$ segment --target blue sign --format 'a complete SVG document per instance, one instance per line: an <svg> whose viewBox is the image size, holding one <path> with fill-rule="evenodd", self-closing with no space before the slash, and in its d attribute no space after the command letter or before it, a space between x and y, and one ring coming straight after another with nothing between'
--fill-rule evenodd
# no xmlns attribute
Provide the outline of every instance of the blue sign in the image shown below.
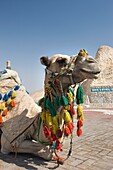
<svg viewBox="0 0 113 170"><path fill-rule="evenodd" d="M99 87L95 88L91 88L91 92L109 92L113 91L113 87Z"/></svg>

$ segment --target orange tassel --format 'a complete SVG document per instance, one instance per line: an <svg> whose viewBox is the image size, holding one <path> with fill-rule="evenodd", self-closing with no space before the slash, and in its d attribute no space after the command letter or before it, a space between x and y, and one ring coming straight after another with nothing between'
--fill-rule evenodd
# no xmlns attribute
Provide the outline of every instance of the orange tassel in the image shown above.
<svg viewBox="0 0 113 170"><path fill-rule="evenodd" d="M72 123L73 122L69 122L68 121L67 126L70 130L71 134L72 132L74 127Z"/></svg>
<svg viewBox="0 0 113 170"><path fill-rule="evenodd" d="M16 106L14 105L16 105L14 100L11 101L11 106L14 107Z"/></svg>
<svg viewBox="0 0 113 170"><path fill-rule="evenodd" d="M2 116L6 116L8 113L8 108L7 108L3 111Z"/></svg>
<svg viewBox="0 0 113 170"><path fill-rule="evenodd" d="M81 128L83 125L83 124L82 120L79 119L77 123L77 128Z"/></svg>
<svg viewBox="0 0 113 170"><path fill-rule="evenodd" d="M64 132L65 135L68 136L72 133L71 132L68 126L66 126Z"/></svg>
<svg viewBox="0 0 113 170"><path fill-rule="evenodd" d="M82 129L77 129L77 135L78 137L82 135Z"/></svg>
<svg viewBox="0 0 113 170"><path fill-rule="evenodd" d="M2 115L0 115L0 123L4 122L3 121Z"/></svg>
<svg viewBox="0 0 113 170"><path fill-rule="evenodd" d="M44 133L46 137L46 138L51 136L51 132L46 125L45 127L44 125Z"/></svg>

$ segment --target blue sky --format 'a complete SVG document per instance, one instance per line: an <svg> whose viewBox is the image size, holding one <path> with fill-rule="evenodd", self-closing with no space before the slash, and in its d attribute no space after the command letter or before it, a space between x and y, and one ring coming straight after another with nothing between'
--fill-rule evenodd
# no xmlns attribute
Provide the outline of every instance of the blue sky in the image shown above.
<svg viewBox="0 0 113 170"><path fill-rule="evenodd" d="M11 60L12 69L16 70L19 74L27 90L31 93L43 87L44 75L44 67L40 63L40 57L44 55L49 56L49 57L57 53L60 53L69 55L73 55L79 52L80 49L85 48L94 58L98 48L102 45L107 45L113 47L113 0L0 0L0 70L3 70L5 67L6 60Z"/></svg>

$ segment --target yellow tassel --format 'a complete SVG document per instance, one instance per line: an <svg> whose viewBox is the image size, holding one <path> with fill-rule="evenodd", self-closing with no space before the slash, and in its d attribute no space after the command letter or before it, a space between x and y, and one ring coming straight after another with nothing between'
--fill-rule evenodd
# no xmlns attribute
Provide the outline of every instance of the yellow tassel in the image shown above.
<svg viewBox="0 0 113 170"><path fill-rule="evenodd" d="M83 122L84 120L84 115L82 114L80 118Z"/></svg>
<svg viewBox="0 0 113 170"><path fill-rule="evenodd" d="M11 95L12 98L16 98L16 92L14 90L12 93L12 97Z"/></svg>
<svg viewBox="0 0 113 170"><path fill-rule="evenodd" d="M72 120L70 114L67 110L64 110L63 114L63 118L66 123L70 122Z"/></svg>
<svg viewBox="0 0 113 170"><path fill-rule="evenodd" d="M58 122L58 126L62 125L62 115L58 113L57 116Z"/></svg>
<svg viewBox="0 0 113 170"><path fill-rule="evenodd" d="M58 129L58 126L55 124L53 124L52 127L53 134L57 134L56 133Z"/></svg>
<svg viewBox="0 0 113 170"><path fill-rule="evenodd" d="M54 124L57 126L58 126L58 115L54 116L56 117L52 117L53 123Z"/></svg>
<svg viewBox="0 0 113 170"><path fill-rule="evenodd" d="M65 107L66 110L70 110L70 105L68 105L66 106Z"/></svg>
<svg viewBox="0 0 113 170"><path fill-rule="evenodd" d="M74 100L74 97L71 91L68 93L67 92L69 104L70 103Z"/></svg>
<svg viewBox="0 0 113 170"><path fill-rule="evenodd" d="M4 110L5 106L5 103L1 103L0 106L0 110Z"/></svg>
<svg viewBox="0 0 113 170"><path fill-rule="evenodd" d="M49 126L52 126L52 118L50 112L48 115L48 122Z"/></svg>
<svg viewBox="0 0 113 170"><path fill-rule="evenodd" d="M77 110L77 116L81 117L80 116L83 114L82 106L80 105L78 105Z"/></svg>
<svg viewBox="0 0 113 170"><path fill-rule="evenodd" d="M10 104L12 100L10 99L12 98L9 98L6 103L8 106Z"/></svg>
<svg viewBox="0 0 113 170"><path fill-rule="evenodd" d="M78 105L77 110L77 119L81 119L83 122L84 118L82 107L81 105Z"/></svg>
<svg viewBox="0 0 113 170"><path fill-rule="evenodd" d="M42 111L41 116L42 119L45 123L46 121L46 112L44 111Z"/></svg>
<svg viewBox="0 0 113 170"><path fill-rule="evenodd" d="M46 111L46 121L50 127L52 124L52 118L50 112L51 111Z"/></svg>

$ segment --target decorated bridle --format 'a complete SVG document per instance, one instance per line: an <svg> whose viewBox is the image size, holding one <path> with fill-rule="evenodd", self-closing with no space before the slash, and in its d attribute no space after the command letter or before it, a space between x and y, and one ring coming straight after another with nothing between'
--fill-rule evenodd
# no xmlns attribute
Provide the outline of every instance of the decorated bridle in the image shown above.
<svg viewBox="0 0 113 170"><path fill-rule="evenodd" d="M39 104L42 108L42 112L41 117L39 121L39 130L41 122L43 122L43 128L45 136L49 140L49 143L52 147L56 156L58 163L62 164L64 163L64 159L60 158L57 153L56 151L61 151L64 138L70 136L71 136L70 147L67 157L67 158L71 155L72 149L72 142L74 125L73 124L73 116L75 115L75 111L74 106L75 96L73 88L71 87L68 88L66 94L64 94L61 80L62 76L66 76L69 75L72 86L74 83L72 75L73 70L75 67L75 62L77 58L79 55L83 56L87 54L88 53L84 50L80 50L79 54L73 57L71 57L70 61L64 69L59 72L61 73L56 73L49 71L46 67L46 74L50 74L50 80L47 86L45 84L45 94L44 98L39 101ZM81 127L83 126L83 122L84 118L81 104L83 103L83 91L82 86L79 86L77 90L76 98L76 102L78 106L77 109L77 136L79 136L83 133ZM43 142L39 141L38 137L38 141L43 144L45 143ZM45 144L48 144L48 142L46 143ZM61 127L62 124L62 129Z"/></svg>
<svg viewBox="0 0 113 170"><path fill-rule="evenodd" d="M70 62L66 64L66 67L58 73L57 72L53 72L47 69L49 68L46 68L45 70L46 74L49 74L53 80L56 79L60 78L67 75L71 78L70 79L71 84L75 84L72 77L72 72L75 66L75 62L78 56L77 55L75 56L70 56Z"/></svg>

